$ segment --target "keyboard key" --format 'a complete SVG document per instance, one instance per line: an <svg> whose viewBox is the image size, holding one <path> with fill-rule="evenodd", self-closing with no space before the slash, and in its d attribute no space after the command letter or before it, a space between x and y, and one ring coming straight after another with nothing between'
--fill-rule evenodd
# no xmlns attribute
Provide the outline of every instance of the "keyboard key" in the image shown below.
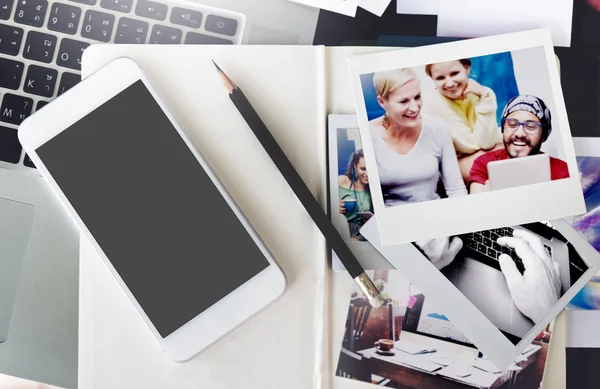
<svg viewBox="0 0 600 389"><path fill-rule="evenodd" d="M19 52L24 33L23 29L16 27L0 24L0 53L16 56Z"/></svg>
<svg viewBox="0 0 600 389"><path fill-rule="evenodd" d="M506 255L510 254L510 249L508 247L504 247L504 245L501 250L503 254L508 254Z"/></svg>
<svg viewBox="0 0 600 389"><path fill-rule="evenodd" d="M474 240L480 243L483 243L483 239L482 235L478 234L480 233L475 233L474 236Z"/></svg>
<svg viewBox="0 0 600 389"><path fill-rule="evenodd" d="M494 232L492 232L491 235L491 240L494 242L496 242L499 237L499 235Z"/></svg>
<svg viewBox="0 0 600 389"><path fill-rule="evenodd" d="M109 42L111 38L113 28L115 21L115 16L110 14L105 13L92 10L88 10L85 15L81 33L83 37L104 42Z"/></svg>
<svg viewBox="0 0 600 389"><path fill-rule="evenodd" d="M30 115L32 109L33 99L17 95L6 93L0 106L0 121L18 125Z"/></svg>
<svg viewBox="0 0 600 389"><path fill-rule="evenodd" d="M187 32L184 44L232 44L234 43L230 40L225 39L211 36L192 32Z"/></svg>
<svg viewBox="0 0 600 389"><path fill-rule="evenodd" d="M51 30L73 35L77 32L78 27L81 14L81 8L61 3L53 3L50 14L47 26Z"/></svg>
<svg viewBox="0 0 600 389"><path fill-rule="evenodd" d="M48 102L47 101L39 100L36 105L35 111L37 111L44 107L44 106L48 104Z"/></svg>
<svg viewBox="0 0 600 389"><path fill-rule="evenodd" d="M15 164L19 162L20 157L22 148L18 140L17 134L17 130L10 128L0 126L0 160L11 163Z"/></svg>
<svg viewBox="0 0 600 389"><path fill-rule="evenodd" d="M14 21L18 23L24 24L36 27L42 27L43 25L46 12L48 5L48 0L18 0L16 9L14 17Z"/></svg>
<svg viewBox="0 0 600 389"><path fill-rule="evenodd" d="M81 81L81 76L79 75L66 72L62 74L59 86L58 92L58 96L59 96L67 91Z"/></svg>
<svg viewBox="0 0 600 389"><path fill-rule="evenodd" d="M126 13L130 12L132 7L133 1L134 0L101 0L101 7L107 9Z"/></svg>
<svg viewBox="0 0 600 389"><path fill-rule="evenodd" d="M182 31L178 29L165 26L158 25L154 25L151 33L149 43L154 44L180 44L182 36Z"/></svg>
<svg viewBox="0 0 600 389"><path fill-rule="evenodd" d="M3 20L7 20L11 17L10 16L12 9L13 4L13 0L0 0L0 19Z"/></svg>
<svg viewBox="0 0 600 389"><path fill-rule="evenodd" d="M138 0L135 12L137 15L145 17L162 21L165 20L167 13L168 9L167 5L152 1L148 0Z"/></svg>
<svg viewBox="0 0 600 389"><path fill-rule="evenodd" d="M23 55L25 58L47 63L52 62L57 41L56 36L42 33L35 31L29 31L26 40Z"/></svg>
<svg viewBox="0 0 600 389"><path fill-rule="evenodd" d="M215 15L208 15L206 19L205 28L206 30L211 32L229 36L233 36L236 34L238 23L236 20Z"/></svg>
<svg viewBox="0 0 600 389"><path fill-rule="evenodd" d="M513 260L519 259L520 260L519 256L518 256L514 250L511 250L510 253L511 258L513 258Z"/></svg>
<svg viewBox="0 0 600 389"><path fill-rule="evenodd" d="M83 52L89 45L89 43L74 40L67 38L63 38L60 44L59 50L56 62L59 66L67 67L76 70L81 71L81 60Z"/></svg>
<svg viewBox="0 0 600 389"><path fill-rule="evenodd" d="M507 235L505 236L511 236L512 238L514 230L514 229L509 227L506 228Z"/></svg>
<svg viewBox="0 0 600 389"><path fill-rule="evenodd" d="M477 249L479 252L483 254L487 254L487 249L483 244L479 243L477 247Z"/></svg>
<svg viewBox="0 0 600 389"><path fill-rule="evenodd" d="M69 0L71 1L83 4L90 5L96 5L97 0Z"/></svg>
<svg viewBox="0 0 600 389"><path fill-rule="evenodd" d="M122 17L119 21L114 41L116 43L126 43L141 44L145 43L147 33L149 27L148 23L143 21Z"/></svg>
<svg viewBox="0 0 600 389"><path fill-rule="evenodd" d="M200 27L203 15L201 12L186 9L178 7L174 7L171 12L170 21L172 23L193 28L198 28Z"/></svg>
<svg viewBox="0 0 600 389"><path fill-rule="evenodd" d="M477 242L476 242L472 239L468 239L467 242L467 246L472 249L477 250Z"/></svg>
<svg viewBox="0 0 600 389"><path fill-rule="evenodd" d="M496 259L496 251L493 249L488 247L487 251L487 255L495 259Z"/></svg>
<svg viewBox="0 0 600 389"><path fill-rule="evenodd" d="M24 64L21 62L11 60L3 58L0 58L0 87L15 90L19 89L24 68Z"/></svg>
<svg viewBox="0 0 600 389"><path fill-rule="evenodd" d="M488 238L484 238L483 241L484 245L487 247L492 247L492 241Z"/></svg>
<svg viewBox="0 0 600 389"><path fill-rule="evenodd" d="M504 230L505 229L498 229L497 232L498 235L501 236L505 236L506 234Z"/></svg>
<svg viewBox="0 0 600 389"><path fill-rule="evenodd" d="M489 238L490 238L491 235L489 230L483 230L485 231L481 231L481 233L484 237Z"/></svg>
<svg viewBox="0 0 600 389"><path fill-rule="evenodd" d="M25 92L45 97L51 97L53 96L56 84L56 80L58 76L57 70L34 65L29 65L23 89Z"/></svg>
<svg viewBox="0 0 600 389"><path fill-rule="evenodd" d="M501 251L502 246L496 242L494 240L492 247L493 249L497 251Z"/></svg>
<svg viewBox="0 0 600 389"><path fill-rule="evenodd" d="M24 159L24 165L32 168L36 168L34 164L27 154L25 154Z"/></svg>

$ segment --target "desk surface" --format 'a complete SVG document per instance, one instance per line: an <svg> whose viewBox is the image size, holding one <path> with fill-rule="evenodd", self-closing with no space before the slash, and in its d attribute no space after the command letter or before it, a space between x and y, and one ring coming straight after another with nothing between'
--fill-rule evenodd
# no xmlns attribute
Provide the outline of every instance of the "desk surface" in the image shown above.
<svg viewBox="0 0 600 389"><path fill-rule="evenodd" d="M227 116L208 112L190 118L182 113L197 111L203 103L198 92L208 86L192 77L184 82L176 74L200 72L198 50L183 59L180 52L174 59L169 47L154 47L150 55L145 48L122 45L100 45L104 51L96 60L98 66L124 54L138 60L143 70L154 69L149 75L160 95L165 97L175 117L185 129L197 129L191 135L253 224L288 276L289 288L281 300L194 360L185 364L174 364L167 360L106 267L98 258L82 257L80 283L80 388L190 388L209 387L213 389L240 388L325 388L343 389L372 387L366 384L334 377L334 370L340 350L352 281L346 273L328 273L328 280L319 280L315 275L325 270L320 235L291 193L281 187L283 180L274 167L262 160L251 171L265 171L259 178L247 173L248 153L259 149L250 137L240 142L234 132L245 125L239 121L231 122L235 115ZM325 124L308 119L299 108L314 100L305 94L305 85L317 81L304 78L310 71L294 70L295 77L282 77L272 74L269 82L247 76L261 71L264 61L254 61L252 57L244 58L244 67L238 67L224 56L214 52L215 60L238 80L232 69L245 75L244 91L251 99L278 93L281 85L286 85L287 99L259 103L255 106L303 177L324 204L324 156L318 150L324 150L324 136L316 129ZM564 340L553 351L559 356L549 370L554 376L543 389L564 389ZM324 282L327 286L329 322L325 323L315 318L315 294L325 292ZM275 67L314 66L290 54L273 59ZM229 100L220 88L207 104ZM328 338L321 343L318 335L326 323ZM352 108L329 108L329 112L350 113ZM239 167L239 171L227 174L224 167ZM346 102L353 95L342 88L335 93L347 93ZM264 204L268 197L268 207L255 208L254 204ZM212 134L201 129L222 129ZM553 343L560 332L557 327L553 336ZM322 361L318 349L326 354ZM264 181L257 184L256 177Z"/></svg>

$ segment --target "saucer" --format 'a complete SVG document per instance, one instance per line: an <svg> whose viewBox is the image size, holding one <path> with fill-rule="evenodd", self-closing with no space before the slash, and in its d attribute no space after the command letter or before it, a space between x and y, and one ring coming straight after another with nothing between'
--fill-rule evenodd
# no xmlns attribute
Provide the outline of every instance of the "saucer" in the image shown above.
<svg viewBox="0 0 600 389"><path fill-rule="evenodd" d="M380 355L392 356L395 355L395 351L394 353L393 349L388 351L380 350L379 348L375 347L375 352Z"/></svg>

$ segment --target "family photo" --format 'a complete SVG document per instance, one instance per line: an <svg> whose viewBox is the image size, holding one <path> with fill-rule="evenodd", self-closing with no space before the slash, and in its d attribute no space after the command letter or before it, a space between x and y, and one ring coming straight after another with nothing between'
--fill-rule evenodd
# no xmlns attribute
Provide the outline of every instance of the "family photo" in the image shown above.
<svg viewBox="0 0 600 389"><path fill-rule="evenodd" d="M394 388L418 387L447 388L456 388L458 384L466 387L497 388L510 381L514 388L538 389L543 377L554 323L547 324L508 369L504 371L496 368L469 340L466 336L449 321L444 312L397 271L378 270L368 272L377 287L385 297L385 305L379 308L372 308L359 288L354 287L351 295L343 338L336 371L337 376Z"/></svg>
<svg viewBox="0 0 600 389"><path fill-rule="evenodd" d="M515 68L521 61L526 62L529 51L518 53L507 52L472 58L464 58L416 67L395 69L362 75L361 78L373 147L384 203L388 207L449 197L449 198L554 180L569 178L569 171L560 142L551 136L553 129L551 96L541 84L537 95L521 93ZM527 161L520 158L541 156ZM529 86L528 91L537 90Z"/></svg>
<svg viewBox="0 0 600 389"><path fill-rule="evenodd" d="M355 103L374 212L377 216L380 238L384 246L469 232L473 229L486 229L565 217L583 212L584 206L570 130L560 86L559 62L552 50L551 41L538 31L532 31L529 38L497 40L493 37L453 42L427 47L370 54L350 58ZM507 202L506 196L523 199L518 202ZM561 201L567 196L574 201ZM484 212L488 218L478 217Z"/></svg>

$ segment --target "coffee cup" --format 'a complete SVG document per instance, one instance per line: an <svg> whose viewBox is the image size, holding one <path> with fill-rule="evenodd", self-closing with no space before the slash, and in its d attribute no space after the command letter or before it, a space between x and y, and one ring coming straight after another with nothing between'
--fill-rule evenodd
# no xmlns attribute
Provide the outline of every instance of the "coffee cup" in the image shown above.
<svg viewBox="0 0 600 389"><path fill-rule="evenodd" d="M375 348L379 349L379 350L388 352L388 351L392 350L394 343L395 342L389 339L380 339L374 343Z"/></svg>
<svg viewBox="0 0 600 389"><path fill-rule="evenodd" d="M356 211L357 207L357 203L356 199L345 199L344 202L344 207L347 213L352 213Z"/></svg>

